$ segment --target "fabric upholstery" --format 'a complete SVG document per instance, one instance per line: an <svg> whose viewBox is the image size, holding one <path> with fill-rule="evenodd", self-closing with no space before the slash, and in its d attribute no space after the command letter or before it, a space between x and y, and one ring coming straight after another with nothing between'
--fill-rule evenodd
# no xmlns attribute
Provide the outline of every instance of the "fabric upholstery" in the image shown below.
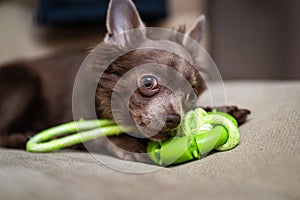
<svg viewBox="0 0 300 200"><path fill-rule="evenodd" d="M46 154L36 154L18 150L0 149L0 199L44 199L48 200L69 199L140 199L151 200L160 198L167 199L290 199L300 199L300 136L299 132L300 126L300 82L244 81L226 82L227 103L250 109L252 113L248 122L240 127L241 137L241 142L235 149L225 152L219 152L211 154L203 159L149 173L139 174L130 174L117 171L102 165L88 153L65 150ZM144 169L154 170L158 167L139 163L123 161L105 155L96 155L97 159L102 159L119 166L123 165L137 170Z"/></svg>

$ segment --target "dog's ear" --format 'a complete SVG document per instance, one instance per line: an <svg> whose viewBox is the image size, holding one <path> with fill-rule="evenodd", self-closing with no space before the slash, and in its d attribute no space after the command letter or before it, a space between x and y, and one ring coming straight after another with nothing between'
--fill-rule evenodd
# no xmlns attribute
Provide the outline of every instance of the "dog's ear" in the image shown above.
<svg viewBox="0 0 300 200"><path fill-rule="evenodd" d="M145 28L145 27L136 8L134 4L131 0L111 0L109 6L107 16L107 25L108 35L111 36L115 36L117 35L133 29L140 29ZM116 42L118 42L118 45L124 46L128 39L128 38L120 36ZM126 41L121 41L124 40Z"/></svg>
<svg viewBox="0 0 300 200"><path fill-rule="evenodd" d="M192 51L192 46L193 40L197 42L197 43L201 43L200 42L204 33L206 19L205 15L201 15L196 21L194 24L186 33L183 40L183 44L186 49Z"/></svg>

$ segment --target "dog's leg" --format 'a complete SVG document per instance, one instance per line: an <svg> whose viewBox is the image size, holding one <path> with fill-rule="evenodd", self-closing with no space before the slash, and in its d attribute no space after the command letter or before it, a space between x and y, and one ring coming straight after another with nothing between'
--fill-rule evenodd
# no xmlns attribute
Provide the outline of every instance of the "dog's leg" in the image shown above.
<svg viewBox="0 0 300 200"><path fill-rule="evenodd" d="M27 140L28 140L29 134L16 133L11 133L13 125L24 113L31 102L33 100L36 86L36 82L34 76L26 69L21 67L11 66L0 68L0 126L0 146L4 147L19 148L24 148Z"/></svg>
<svg viewBox="0 0 300 200"><path fill-rule="evenodd" d="M208 107L202 108L208 112L215 110L219 112L224 112L229 114L233 116L237 121L239 125L240 125L246 122L248 115L252 114L251 113L248 109L241 109L236 106L222 106L218 107L213 107L215 108Z"/></svg>
<svg viewBox="0 0 300 200"><path fill-rule="evenodd" d="M94 153L98 153L102 154L111 155L123 160L138 162L147 163L153 163L149 158L146 153L146 144L139 139L125 134L122 134L118 136L110 136L106 138L101 137L90 141L85 142L84 144L80 144L72 146L73 149L88 151Z"/></svg>

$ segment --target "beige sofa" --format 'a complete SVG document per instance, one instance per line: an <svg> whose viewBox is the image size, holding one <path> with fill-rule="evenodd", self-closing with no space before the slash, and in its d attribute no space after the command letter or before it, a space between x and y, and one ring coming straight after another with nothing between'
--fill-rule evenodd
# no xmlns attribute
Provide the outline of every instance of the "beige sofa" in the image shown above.
<svg viewBox="0 0 300 200"><path fill-rule="evenodd" d="M108 156L96 155L97 160L88 153L78 152L62 151L46 154L34 154L18 150L0 149L0 200L19 199L45 199L49 200L70 199L166 199L292 199L300 199L300 82L267 82L238 81L226 83L226 92L229 104L234 104L251 109L252 115L248 122L240 128L241 136L241 144L231 151L214 153L203 159L173 167L156 170L157 167L138 163L122 161ZM120 166L125 166L137 171L142 169L155 170L155 172L139 174L130 174L117 171L100 164L97 159L104 160L108 163Z"/></svg>

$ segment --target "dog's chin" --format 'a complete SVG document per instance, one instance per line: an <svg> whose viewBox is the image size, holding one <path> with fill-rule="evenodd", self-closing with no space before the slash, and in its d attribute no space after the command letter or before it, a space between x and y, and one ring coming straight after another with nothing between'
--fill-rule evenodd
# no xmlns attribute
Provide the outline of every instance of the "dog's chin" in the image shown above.
<svg viewBox="0 0 300 200"><path fill-rule="evenodd" d="M148 139L154 141L163 141L171 137L172 136L171 132L175 130L176 132L176 129L171 129L173 130L167 129L163 129L159 131L155 130L148 129L146 130L144 129L142 134Z"/></svg>
<svg viewBox="0 0 300 200"><path fill-rule="evenodd" d="M150 140L155 141L163 141L171 137L176 131L180 126L170 129L171 128L163 127L161 130L150 127L142 126L138 126L137 128L139 132L139 134L144 135L142 136Z"/></svg>
<svg viewBox="0 0 300 200"><path fill-rule="evenodd" d="M155 141L161 141L165 140L170 137L169 131L161 131L157 133L156 134L151 136L152 137L149 137L150 140Z"/></svg>

